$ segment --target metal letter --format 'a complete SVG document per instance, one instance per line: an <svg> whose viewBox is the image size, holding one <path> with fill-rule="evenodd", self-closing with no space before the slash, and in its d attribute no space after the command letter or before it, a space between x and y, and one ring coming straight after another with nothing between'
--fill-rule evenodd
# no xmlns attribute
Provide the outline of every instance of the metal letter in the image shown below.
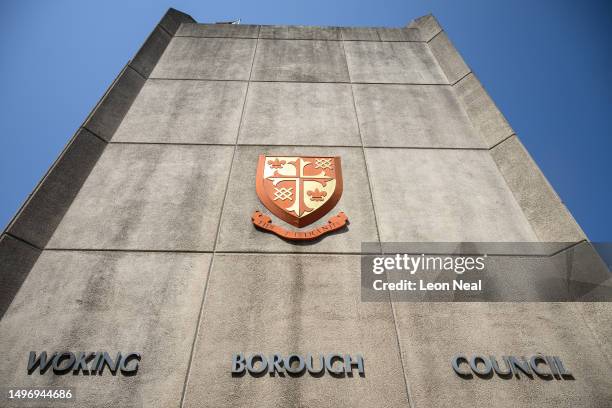
<svg viewBox="0 0 612 408"><path fill-rule="evenodd" d="M64 352L55 355L52 365L54 373L59 375L64 374L71 370L73 365L75 362L75 355L71 352ZM67 361L65 357L67 357L68 365L62 368L60 366L63 361Z"/></svg>
<svg viewBox="0 0 612 408"><path fill-rule="evenodd" d="M472 378L473 374L469 371L465 371L461 370L460 365L463 362L467 363L469 362L467 358L464 354L457 354L459 355L455 355L452 359L452 366L454 371L460 376L466 378Z"/></svg>
<svg viewBox="0 0 612 408"><path fill-rule="evenodd" d="M492 374L492 365L485 355L474 355L470 360L469 364L471 368L474 373L480 376L487 376ZM481 371L478 366L478 361L482 361L484 365L484 371Z"/></svg>
<svg viewBox="0 0 612 408"><path fill-rule="evenodd" d="M30 376L35 370L38 365L40 368L40 374L44 374L51 365L52 360L56 357L57 353L58 352L54 353L51 359L47 359L47 352L45 351L41 352L38 358L36 356L36 352L30 350L28 361L27 371Z"/></svg>
<svg viewBox="0 0 612 408"><path fill-rule="evenodd" d="M139 366L139 362L141 359L141 355L135 352L131 352L126 354L123 358L120 363L120 369L123 374L135 374L138 370ZM136 360L134 365L132 368L128 368L128 364L132 359Z"/></svg>
<svg viewBox="0 0 612 408"><path fill-rule="evenodd" d="M259 353L255 353L247 358L247 369L250 373L255 374L260 374L267 370L268 363L267 360L263 354ZM257 369L256 370L255 365L257 360L260 360L262 364L261 368Z"/></svg>
<svg viewBox="0 0 612 408"><path fill-rule="evenodd" d="M361 355L357 354L354 359L348 354L346 355L345 356L345 373L352 373L352 369L353 367L357 367L360 375L364 375L364 365L363 358Z"/></svg>
<svg viewBox="0 0 612 408"><path fill-rule="evenodd" d="M543 355L535 355L530 358L529 362L532 370L535 374L545 379L552 379L552 374L541 370L537 367L539 363L547 365L548 363Z"/></svg>
<svg viewBox="0 0 612 408"><path fill-rule="evenodd" d="M293 374L302 374L305 369L305 363L303 358L299 355L295 354L292 354L285 358L285 360L284 365L287 372ZM292 360L296 360L297 358L298 363L298 365L295 369L291 364Z"/></svg>
<svg viewBox="0 0 612 408"><path fill-rule="evenodd" d="M314 361L312 354L308 353L306 360L306 365L309 373L315 375L322 374L325 369L324 355L319 354L320 369L317 372L314 368Z"/></svg>
<svg viewBox="0 0 612 408"><path fill-rule="evenodd" d="M339 360L342 364L344 362L341 354L333 353L331 353L326 356L325 360L327 371L333 374L343 374L344 372L343 368L338 369L334 369L333 366L335 360Z"/></svg>
<svg viewBox="0 0 612 408"><path fill-rule="evenodd" d="M244 372L245 366L245 361L244 357L242 353L234 353L232 357L232 362L231 373L234 374L239 374Z"/></svg>

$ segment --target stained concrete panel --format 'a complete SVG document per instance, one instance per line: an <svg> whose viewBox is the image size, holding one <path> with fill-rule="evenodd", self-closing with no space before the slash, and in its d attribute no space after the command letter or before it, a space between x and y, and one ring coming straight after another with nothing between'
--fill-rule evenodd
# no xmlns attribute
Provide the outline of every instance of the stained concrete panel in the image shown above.
<svg viewBox="0 0 612 408"><path fill-rule="evenodd" d="M0 324L0 351L4 361L0 368L0 376L4 385L19 388L47 387L72 389L76 399L69 406L104 407L115 406L178 407L182 392L211 255L203 254L45 251L38 260ZM102 375L55 375L50 371L42 375L38 372L26 375L29 351L52 353L56 351L90 352L107 351L114 359L117 352L139 352L142 356L138 372L135 376L113 375L106 369ZM28 401L27 406L49 406L49 400Z"/></svg>
<svg viewBox="0 0 612 408"><path fill-rule="evenodd" d="M377 29L380 39L383 41L421 41L421 38L418 29L410 28L379 28Z"/></svg>
<svg viewBox="0 0 612 408"><path fill-rule="evenodd" d="M48 244L52 248L117 249L176 250L212 250L233 150L232 146L138 145L130 144L110 144L76 197Z"/></svg>
<svg viewBox="0 0 612 408"><path fill-rule="evenodd" d="M209 37L223 37L246 38L257 38L259 31L259 25L235 24L197 24L184 23L180 27L175 36Z"/></svg>
<svg viewBox="0 0 612 408"><path fill-rule="evenodd" d="M310 144L325 145L361 145L350 84L261 82L250 85L244 116L238 143L245 144L298 145Z"/></svg>
<svg viewBox="0 0 612 408"><path fill-rule="evenodd" d="M172 37L163 29L159 26L154 29L133 59L130 62L130 66L146 78L148 78L156 64L170 42Z"/></svg>
<svg viewBox="0 0 612 408"><path fill-rule="evenodd" d="M314 40L341 40L340 29L336 27L298 26L280 26L261 26L259 38L276 39L291 39Z"/></svg>
<svg viewBox="0 0 612 408"><path fill-rule="evenodd" d="M7 228L7 232L41 248L45 246L51 237L97 161L104 151L106 143L84 129L80 129L42 181L37 187L12 223Z"/></svg>
<svg viewBox="0 0 612 408"><path fill-rule="evenodd" d="M479 130L490 148L515 133L486 91L472 72L453 86L457 94L465 107L467 113L475 127Z"/></svg>
<svg viewBox="0 0 612 408"><path fill-rule="evenodd" d="M440 147L481 148L487 147L480 135L473 127L463 107L450 86L412 85L385 85L372 84L353 86L361 133L366 146Z"/></svg>
<svg viewBox="0 0 612 408"><path fill-rule="evenodd" d="M487 151L474 150L405 149L367 148L366 155L381 238L383 242L491 242L504 241L509 242L538 241L536 236Z"/></svg>
<svg viewBox="0 0 612 408"><path fill-rule="evenodd" d="M174 37L163 54L151 75L152 78L189 79L234 80L248 80L257 39L213 38Z"/></svg>
<svg viewBox="0 0 612 408"><path fill-rule="evenodd" d="M344 43L351 81L369 83L409 83L422 84L426 83L447 84L447 80L430 51L427 44L415 42L384 42L348 41Z"/></svg>
<svg viewBox="0 0 612 408"><path fill-rule="evenodd" d="M227 196L224 206L217 251L257 251L320 252L361 252L361 241L377 242L377 235L366 172L361 148L318 147L264 146L239 146L234 159ZM297 230L271 214L258 199L255 186L257 163L260 154L341 156L344 187L342 197L336 206L319 220L304 229L309 229L326 224L328 219L343 210L349 218L348 228L328 235L319 240L302 243L289 243L275 235L255 229L251 221L251 215L256 209L270 216L274 223L290 230Z"/></svg>
<svg viewBox="0 0 612 408"><path fill-rule="evenodd" d="M459 406L484 407L552 406L557 407L609 407L612 400L612 381L609 375L611 366L582 320L576 313L572 303L460 303L404 303L396 302L395 309L404 365L414 405L425 408L455 407ZM471 356L475 354L493 355L500 358L504 355L531 356L537 353L560 356L565 366L574 374L574 380L544 380L537 377L531 379L527 377L504 379L498 377L463 379L452 370L451 361L453 356L461 353ZM506 367L501 361L502 369Z"/></svg>
<svg viewBox="0 0 612 408"><path fill-rule="evenodd" d="M448 37L445 32L442 32L435 36L429 43L430 50L436 58L439 64L446 75L450 83L454 83L462 78L470 72L470 69L455 48Z"/></svg>
<svg viewBox="0 0 612 408"><path fill-rule="evenodd" d="M436 35L442 31L442 29L435 17L431 14L429 14L416 19L409 24L408 28L417 28L419 31L423 41L429 41Z"/></svg>
<svg viewBox="0 0 612 408"><path fill-rule="evenodd" d="M41 252L40 250L26 243L11 236L1 234L0 240L0 320L11 304L11 303Z"/></svg>
<svg viewBox="0 0 612 408"><path fill-rule="evenodd" d="M194 23L195 21L192 17L184 13L172 8L169 8L165 15L164 15L159 23L169 34L174 35L182 23Z"/></svg>
<svg viewBox="0 0 612 408"><path fill-rule="evenodd" d="M341 30L341 35L343 40L347 41L351 40L368 41L381 41L376 28L352 27L342 27Z"/></svg>
<svg viewBox="0 0 612 408"><path fill-rule="evenodd" d="M217 255L214 261L186 393L185 407L218 407L222 406L249 407L325 406L390 407L408 406L406 392L390 303L363 303L359 301L360 286L359 273L360 261L358 256L279 255ZM355 370L353 377L335 378L327 374L316 379L308 374L301 377L274 377L267 375L257 378L251 376L235 377L230 376L231 356L235 352L254 353L324 353L335 352L362 354L364 358L365 377L359 376Z"/></svg>
<svg viewBox="0 0 612 408"><path fill-rule="evenodd" d="M541 241L548 242L575 242L587 238L548 182L529 154L515 135L492 149L491 154L507 183L515 198Z"/></svg>
<svg viewBox="0 0 612 408"><path fill-rule="evenodd" d="M124 69L119 75L103 97L99 102L85 122L83 126L98 136L106 140L110 140L145 82L144 78L128 65Z"/></svg>
<svg viewBox="0 0 612 408"><path fill-rule="evenodd" d="M274 81L321 82L349 82L344 53L340 42L336 41L302 40L279 40L259 39L252 75L252 80Z"/></svg>
<svg viewBox="0 0 612 408"><path fill-rule="evenodd" d="M177 80L149 80L142 89L114 136L112 141L129 142L183 143L194 143L205 144L210 143L233 144L236 140L247 86L245 82Z"/></svg>

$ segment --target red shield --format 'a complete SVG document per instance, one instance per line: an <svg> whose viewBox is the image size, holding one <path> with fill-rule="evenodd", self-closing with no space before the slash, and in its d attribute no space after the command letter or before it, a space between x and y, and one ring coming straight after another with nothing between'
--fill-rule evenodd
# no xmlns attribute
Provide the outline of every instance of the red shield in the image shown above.
<svg viewBox="0 0 612 408"><path fill-rule="evenodd" d="M342 178L340 157L318 157L268 156L260 155L257 170L256 191L261 202L274 214L281 219L297 227L304 227L314 222L330 211L335 206L342 194Z"/></svg>

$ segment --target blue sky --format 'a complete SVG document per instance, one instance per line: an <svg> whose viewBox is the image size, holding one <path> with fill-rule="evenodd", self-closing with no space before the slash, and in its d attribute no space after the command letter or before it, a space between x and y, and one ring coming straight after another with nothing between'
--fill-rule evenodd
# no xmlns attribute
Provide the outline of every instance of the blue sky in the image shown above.
<svg viewBox="0 0 612 408"><path fill-rule="evenodd" d="M401 27L416 17L433 11L454 43L490 93L547 177L592 241L612 241L612 216L609 210L612 194L610 157L612 152L612 48L612 2L600 1L410 1L280 1L113 1L34 1L5 1L0 4L0 76L2 95L0 104L0 229L5 226L122 67L135 52L168 7L172 6L191 15L199 22L211 22L241 18L243 23Z"/></svg>

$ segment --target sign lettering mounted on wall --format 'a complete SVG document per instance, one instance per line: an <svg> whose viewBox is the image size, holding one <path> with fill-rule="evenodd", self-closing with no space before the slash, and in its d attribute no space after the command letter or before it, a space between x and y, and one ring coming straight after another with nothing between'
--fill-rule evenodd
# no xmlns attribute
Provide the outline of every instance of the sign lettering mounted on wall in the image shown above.
<svg viewBox="0 0 612 408"><path fill-rule="evenodd" d="M297 354L290 354L286 356L275 353L267 356L262 353L255 353L248 355L241 353L237 353L232 356L231 370L232 376L240 376L248 373L253 376L262 376L268 374L271 376L277 375L301 376L307 372L313 376L318 376L322 375L326 372L333 376L337 377L352 376L355 369L360 377L365 375L364 359L360 354L353 355L340 353L318 354L316 357L309 353L305 356Z"/></svg>
<svg viewBox="0 0 612 408"><path fill-rule="evenodd" d="M552 356L537 354L530 357L502 356L501 360L493 356L489 356L478 354L469 357L464 354L457 354L452 358L451 365L456 374L463 378L472 378L475 376L482 378L491 378L494 374L502 378L510 378L514 376L518 378L525 376L529 378L534 378L534 375L540 378L547 380L557 379L558 380L565 379L570 380L574 378L571 372L566 368L561 359L557 356Z"/></svg>

